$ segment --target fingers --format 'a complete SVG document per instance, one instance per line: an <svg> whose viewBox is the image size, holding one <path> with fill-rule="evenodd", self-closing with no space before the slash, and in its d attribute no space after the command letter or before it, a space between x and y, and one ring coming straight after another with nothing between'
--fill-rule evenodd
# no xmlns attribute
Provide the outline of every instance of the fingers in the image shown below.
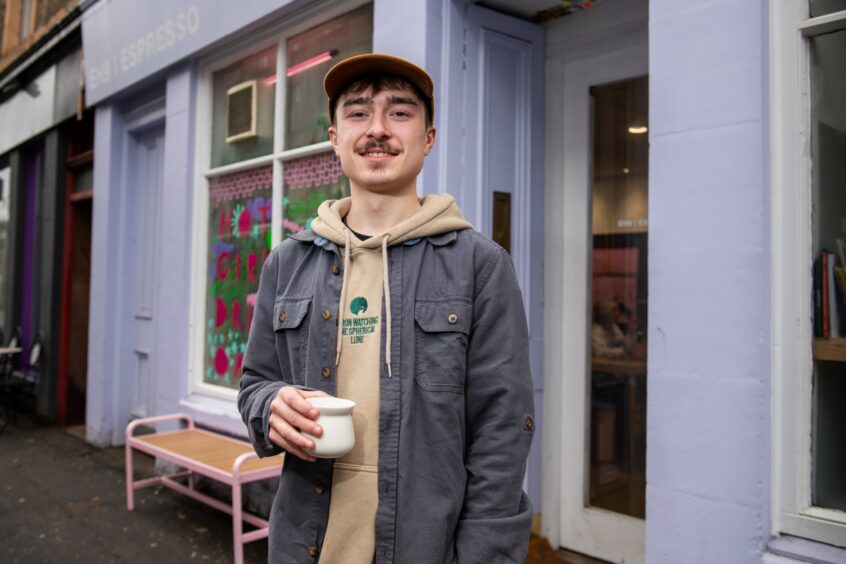
<svg viewBox="0 0 846 564"><path fill-rule="evenodd" d="M319 414L318 410L304 398L328 395L323 392L313 391L305 391L289 386L281 389L271 403L270 408L270 440L290 453L304 460L314 462L316 458L308 454L304 449L313 449L315 445L312 439L303 435L302 431L317 437L322 435L322 427L313 421L318 418Z"/></svg>
<svg viewBox="0 0 846 564"><path fill-rule="evenodd" d="M280 417L292 427L299 431L303 431L318 437L322 435L322 428L312 418L307 417L296 411L283 402L277 402L275 408L271 403L271 411Z"/></svg>
<svg viewBox="0 0 846 564"><path fill-rule="evenodd" d="M315 462L316 458L307 453L294 442L290 441L277 431L273 424L273 417L271 417L271 426L269 434L269 439L275 444L286 451L289 454L291 454L305 461L311 462Z"/></svg>
<svg viewBox="0 0 846 564"><path fill-rule="evenodd" d="M306 400L306 397L317 397L321 395L327 395L322 392L303 391L293 387L289 386L280 390L277 395L277 399L281 399L284 404L293 410L313 420L317 419L319 412L313 405Z"/></svg>

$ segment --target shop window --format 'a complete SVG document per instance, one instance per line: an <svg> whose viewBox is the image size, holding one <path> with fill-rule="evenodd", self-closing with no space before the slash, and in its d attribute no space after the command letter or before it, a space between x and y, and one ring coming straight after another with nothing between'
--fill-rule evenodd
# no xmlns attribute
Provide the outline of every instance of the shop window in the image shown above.
<svg viewBox="0 0 846 564"><path fill-rule="evenodd" d="M11 207L12 191L10 183L11 177L11 168L4 163L0 169L0 265L5 265L7 260L9 231L9 224ZM10 326L5 309L6 300L0 300L0 327L6 330L4 337L3 343L5 343L9 336ZM7 284L5 278L6 268L0 268L0 296L5 295Z"/></svg>
<svg viewBox="0 0 846 564"><path fill-rule="evenodd" d="M331 65L351 56L372 50L372 5L367 5L293 35L282 34L276 45L248 51L235 62L211 63L199 73L201 83L209 93L212 119L207 129L210 142L198 150L208 161L204 174L207 193L196 201L198 267L195 278L204 295L196 301L192 361L192 391L234 400L240 379L243 358L262 267L273 245L287 236L309 228L320 204L327 199L338 199L349 194L347 180L328 141L329 117L321 80ZM284 107L276 107L277 99L284 100ZM281 138L274 138L274 132L281 132Z"/></svg>
<svg viewBox="0 0 846 564"><path fill-rule="evenodd" d="M814 232L814 248L816 252L815 287L815 354L813 392L812 505L846 512L846 444L841 433L846 426L846 411L842 407L846 402L846 255L846 116L846 79L842 62L846 59L846 30L814 37L810 40L812 105L811 112L811 144L813 164ZM840 4L846 8L846 2L828 2L827 5Z"/></svg>
<svg viewBox="0 0 846 564"><path fill-rule="evenodd" d="M237 390L261 269L271 247L272 181L272 166L259 168L214 178L210 181L209 192L207 279L205 291L204 355L205 363L202 382Z"/></svg>
<svg viewBox="0 0 846 564"><path fill-rule="evenodd" d="M347 195L347 181L341 169L340 162L332 152L317 155L289 161L284 164L284 190L282 227L284 237L310 227L312 218L316 217L318 206L326 199L339 199Z"/></svg>
<svg viewBox="0 0 846 564"><path fill-rule="evenodd" d="M352 56L370 52L372 48L372 5L368 4L354 11L329 21L288 39L287 45L286 92L286 119L285 148L289 149L328 140L327 128L331 125L327 107L327 99L323 90L323 78L326 72L333 64Z"/></svg>
<svg viewBox="0 0 846 564"><path fill-rule="evenodd" d="M773 471L778 493L776 524L778 531L846 548L846 444L841 433L846 425L846 377L846 192L846 115L843 61L846 57L846 3L842 0L810 0L805 3L771 1L772 89L771 99L773 212L773 343L776 449Z"/></svg>
<svg viewBox="0 0 846 564"><path fill-rule="evenodd" d="M245 58L213 74L213 122L211 166L216 167L273 153L277 48L273 46Z"/></svg>
<svg viewBox="0 0 846 564"><path fill-rule="evenodd" d="M811 17L815 17L824 15L839 11L846 10L846 0L810 0L810 13Z"/></svg>

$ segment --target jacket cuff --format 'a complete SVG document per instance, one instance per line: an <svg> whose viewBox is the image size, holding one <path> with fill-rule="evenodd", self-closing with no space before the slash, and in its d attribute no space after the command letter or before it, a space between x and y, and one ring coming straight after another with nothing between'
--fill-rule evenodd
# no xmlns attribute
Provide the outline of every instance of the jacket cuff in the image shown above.
<svg viewBox="0 0 846 564"><path fill-rule="evenodd" d="M250 429L251 439L255 449L260 458L269 457L285 452L282 448L270 441L269 437L270 429L270 425L269 421L271 413L270 407L273 400L278 394L279 390L285 387L292 386L298 389L306 391L312 391L315 389L305 386L280 383L269 384L265 390L267 395L262 403L262 407L259 416L255 418L251 421Z"/></svg>
<svg viewBox="0 0 846 564"><path fill-rule="evenodd" d="M458 521L455 537L456 564L482 563L487 564L491 562L521 564L525 561L531 532L532 508L526 493L522 492L519 511L516 515L501 517L486 517L474 518L465 516Z"/></svg>

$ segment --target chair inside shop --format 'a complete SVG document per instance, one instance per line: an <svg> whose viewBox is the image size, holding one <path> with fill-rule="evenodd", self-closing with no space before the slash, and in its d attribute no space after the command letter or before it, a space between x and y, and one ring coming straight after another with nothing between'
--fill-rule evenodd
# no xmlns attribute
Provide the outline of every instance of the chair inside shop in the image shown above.
<svg viewBox="0 0 846 564"><path fill-rule="evenodd" d="M19 353L8 353L0 356L0 379L4 379L11 375L16 366L19 357ZM5 346L11 349L19 347L19 344L21 340L21 328L17 327L12 333L8 342ZM0 329L0 344L3 340L3 336L2 329Z"/></svg>
<svg viewBox="0 0 846 564"><path fill-rule="evenodd" d="M36 390L41 374L44 347L42 334L38 333L34 339L29 349L28 366L19 370L11 369L0 382L0 425L0 431L4 430L8 425L17 423L17 413L27 413L34 419L36 410ZM12 336L9 347L17 347L16 335Z"/></svg>

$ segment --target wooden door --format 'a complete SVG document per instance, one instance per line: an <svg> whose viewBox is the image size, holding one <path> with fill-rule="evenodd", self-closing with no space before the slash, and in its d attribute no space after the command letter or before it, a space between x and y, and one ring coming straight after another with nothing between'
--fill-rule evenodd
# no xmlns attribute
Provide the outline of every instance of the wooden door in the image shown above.
<svg viewBox="0 0 846 564"><path fill-rule="evenodd" d="M89 315L90 262L92 209L92 199L86 198L73 203L72 208L73 225L71 250L69 330L67 376L67 424L83 424L85 420L85 404L87 388L88 319Z"/></svg>
<svg viewBox="0 0 846 564"><path fill-rule="evenodd" d="M88 331L93 193L93 124L89 117L71 133L70 156L66 162L67 185L66 196L63 258L57 389L57 419L60 424L78 425L85 423L87 386Z"/></svg>

